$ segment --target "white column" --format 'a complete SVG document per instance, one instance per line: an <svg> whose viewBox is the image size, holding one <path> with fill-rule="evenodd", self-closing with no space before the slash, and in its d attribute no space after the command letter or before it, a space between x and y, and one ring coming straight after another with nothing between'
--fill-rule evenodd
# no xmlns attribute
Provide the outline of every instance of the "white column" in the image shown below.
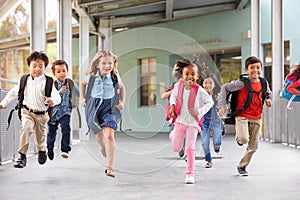
<svg viewBox="0 0 300 200"><path fill-rule="evenodd" d="M89 66L89 18L86 16L80 16L79 22L80 24L79 43L79 82L83 81L81 80L86 80L85 72ZM81 105L80 107L81 119L82 125L81 129L79 131L79 135L80 139L88 139L88 138L85 134L88 130L85 118L85 114L84 110ZM81 104L81 100L80 103Z"/></svg>
<svg viewBox="0 0 300 200"><path fill-rule="evenodd" d="M31 0L31 15L30 20L31 18L30 43L30 51L35 51L33 50L40 51L45 51L46 53L46 46L47 42L46 41L46 17L45 13L46 9L46 1L44 0Z"/></svg>
<svg viewBox="0 0 300 200"><path fill-rule="evenodd" d="M260 53L260 47L259 49L260 43L260 28L259 11L259 0L251 0L251 55L259 57Z"/></svg>
<svg viewBox="0 0 300 200"><path fill-rule="evenodd" d="M67 61L67 62L69 66L69 71L68 73L69 77L72 77L72 1L70 0L58 0L59 2L59 16L57 26L57 38L58 54L58 58Z"/></svg>
<svg viewBox="0 0 300 200"><path fill-rule="evenodd" d="M100 17L100 21L99 32L105 36L105 40L100 42L103 42L104 44L100 45L106 50L112 50L112 23L110 19L108 18L103 18L105 17L101 18Z"/></svg>
<svg viewBox="0 0 300 200"><path fill-rule="evenodd" d="M272 119L272 133L273 142L279 142L281 139L281 132L282 128L278 122L282 116L280 113L280 91L282 87L284 71L284 45L283 22L283 0L273 0L272 3L272 88L273 94Z"/></svg>

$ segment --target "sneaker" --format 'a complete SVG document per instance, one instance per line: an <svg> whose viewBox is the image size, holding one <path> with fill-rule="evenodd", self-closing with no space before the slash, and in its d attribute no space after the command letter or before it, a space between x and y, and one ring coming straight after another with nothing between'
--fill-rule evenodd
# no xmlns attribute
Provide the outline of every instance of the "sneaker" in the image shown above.
<svg viewBox="0 0 300 200"><path fill-rule="evenodd" d="M25 155L21 155L19 159L18 157L18 160L15 162L14 167L17 168L24 168L26 165L27 160Z"/></svg>
<svg viewBox="0 0 300 200"><path fill-rule="evenodd" d="M48 151L48 153L47 154L49 159L52 160L54 159L54 152L52 151Z"/></svg>
<svg viewBox="0 0 300 200"><path fill-rule="evenodd" d="M194 176L193 174L187 174L185 178L185 183L188 184L194 184L195 183Z"/></svg>
<svg viewBox="0 0 300 200"><path fill-rule="evenodd" d="M217 153L221 152L220 151L220 146L214 146L214 151Z"/></svg>
<svg viewBox="0 0 300 200"><path fill-rule="evenodd" d="M178 154L180 158L184 157L185 153L185 151L184 146L178 153Z"/></svg>
<svg viewBox="0 0 300 200"><path fill-rule="evenodd" d="M239 143L236 137L236 141L239 146L243 146L243 144Z"/></svg>
<svg viewBox="0 0 300 200"><path fill-rule="evenodd" d="M42 165L46 162L47 158L46 151L39 151L38 154L38 163Z"/></svg>
<svg viewBox="0 0 300 200"><path fill-rule="evenodd" d="M68 152L61 152L61 157L67 159L69 156Z"/></svg>
<svg viewBox="0 0 300 200"><path fill-rule="evenodd" d="M246 167L237 167L237 170L240 176L248 176L248 172L246 171Z"/></svg>
<svg viewBox="0 0 300 200"><path fill-rule="evenodd" d="M212 168L213 164L211 162L207 162L205 166L205 168Z"/></svg>

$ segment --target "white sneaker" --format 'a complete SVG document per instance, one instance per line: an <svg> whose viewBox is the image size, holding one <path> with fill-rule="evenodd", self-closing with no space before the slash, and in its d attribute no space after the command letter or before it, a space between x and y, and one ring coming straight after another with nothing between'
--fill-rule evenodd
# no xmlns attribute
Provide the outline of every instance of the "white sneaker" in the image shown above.
<svg viewBox="0 0 300 200"><path fill-rule="evenodd" d="M193 174L187 174L185 178L185 183L188 184L194 184L195 183L194 176Z"/></svg>
<svg viewBox="0 0 300 200"><path fill-rule="evenodd" d="M67 152L61 152L61 156L66 159L70 156L69 155Z"/></svg>

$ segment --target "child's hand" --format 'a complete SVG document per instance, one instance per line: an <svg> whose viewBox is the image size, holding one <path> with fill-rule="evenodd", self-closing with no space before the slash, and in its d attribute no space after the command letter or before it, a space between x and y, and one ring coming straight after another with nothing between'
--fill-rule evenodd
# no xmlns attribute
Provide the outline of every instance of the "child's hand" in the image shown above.
<svg viewBox="0 0 300 200"><path fill-rule="evenodd" d="M173 118L175 117L175 112L174 114L175 106L173 103L170 107L168 114L168 117Z"/></svg>
<svg viewBox="0 0 300 200"><path fill-rule="evenodd" d="M199 114L197 109L193 108L194 109L189 109L189 112L193 117L198 115Z"/></svg>
<svg viewBox="0 0 300 200"><path fill-rule="evenodd" d="M45 105L52 106L54 104L52 100L50 98L46 97L45 98L45 102L44 100Z"/></svg>
<svg viewBox="0 0 300 200"><path fill-rule="evenodd" d="M270 107L272 106L272 101L268 99L266 100L265 101L267 106Z"/></svg>
<svg viewBox="0 0 300 200"><path fill-rule="evenodd" d="M226 108L222 108L220 109L219 109L218 113L220 117L225 117L227 110Z"/></svg>
<svg viewBox="0 0 300 200"><path fill-rule="evenodd" d="M65 85L63 85L60 90L61 93L64 94L66 92L67 88Z"/></svg>
<svg viewBox="0 0 300 200"><path fill-rule="evenodd" d="M119 104L115 106L118 110L123 110L124 108L124 103L119 103Z"/></svg>
<svg viewBox="0 0 300 200"><path fill-rule="evenodd" d="M0 109L5 109L5 108L1 103L0 105Z"/></svg>

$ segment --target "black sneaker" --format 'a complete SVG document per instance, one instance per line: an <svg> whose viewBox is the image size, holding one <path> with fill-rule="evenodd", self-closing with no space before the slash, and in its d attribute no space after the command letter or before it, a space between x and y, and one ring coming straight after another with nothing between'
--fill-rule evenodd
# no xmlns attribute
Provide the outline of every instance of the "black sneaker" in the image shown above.
<svg viewBox="0 0 300 200"><path fill-rule="evenodd" d="M239 143L236 137L236 141L239 146L243 146L243 144Z"/></svg>
<svg viewBox="0 0 300 200"><path fill-rule="evenodd" d="M42 165L46 162L47 158L46 151L39 151L38 154L38 163Z"/></svg>
<svg viewBox="0 0 300 200"><path fill-rule="evenodd" d="M52 151L48 151L48 153L47 154L49 159L52 160L54 159L54 152Z"/></svg>
<svg viewBox="0 0 300 200"><path fill-rule="evenodd" d="M244 176L248 176L248 172L247 172L245 167L237 167L237 172L238 170L239 175Z"/></svg>
<svg viewBox="0 0 300 200"><path fill-rule="evenodd" d="M183 157L185 152L183 151L185 151L183 147L178 153L179 157L183 158L181 157Z"/></svg>
<svg viewBox="0 0 300 200"><path fill-rule="evenodd" d="M15 162L14 167L17 168L24 168L26 166L27 158L26 160L26 155L21 155L19 159L18 157L18 160Z"/></svg>

